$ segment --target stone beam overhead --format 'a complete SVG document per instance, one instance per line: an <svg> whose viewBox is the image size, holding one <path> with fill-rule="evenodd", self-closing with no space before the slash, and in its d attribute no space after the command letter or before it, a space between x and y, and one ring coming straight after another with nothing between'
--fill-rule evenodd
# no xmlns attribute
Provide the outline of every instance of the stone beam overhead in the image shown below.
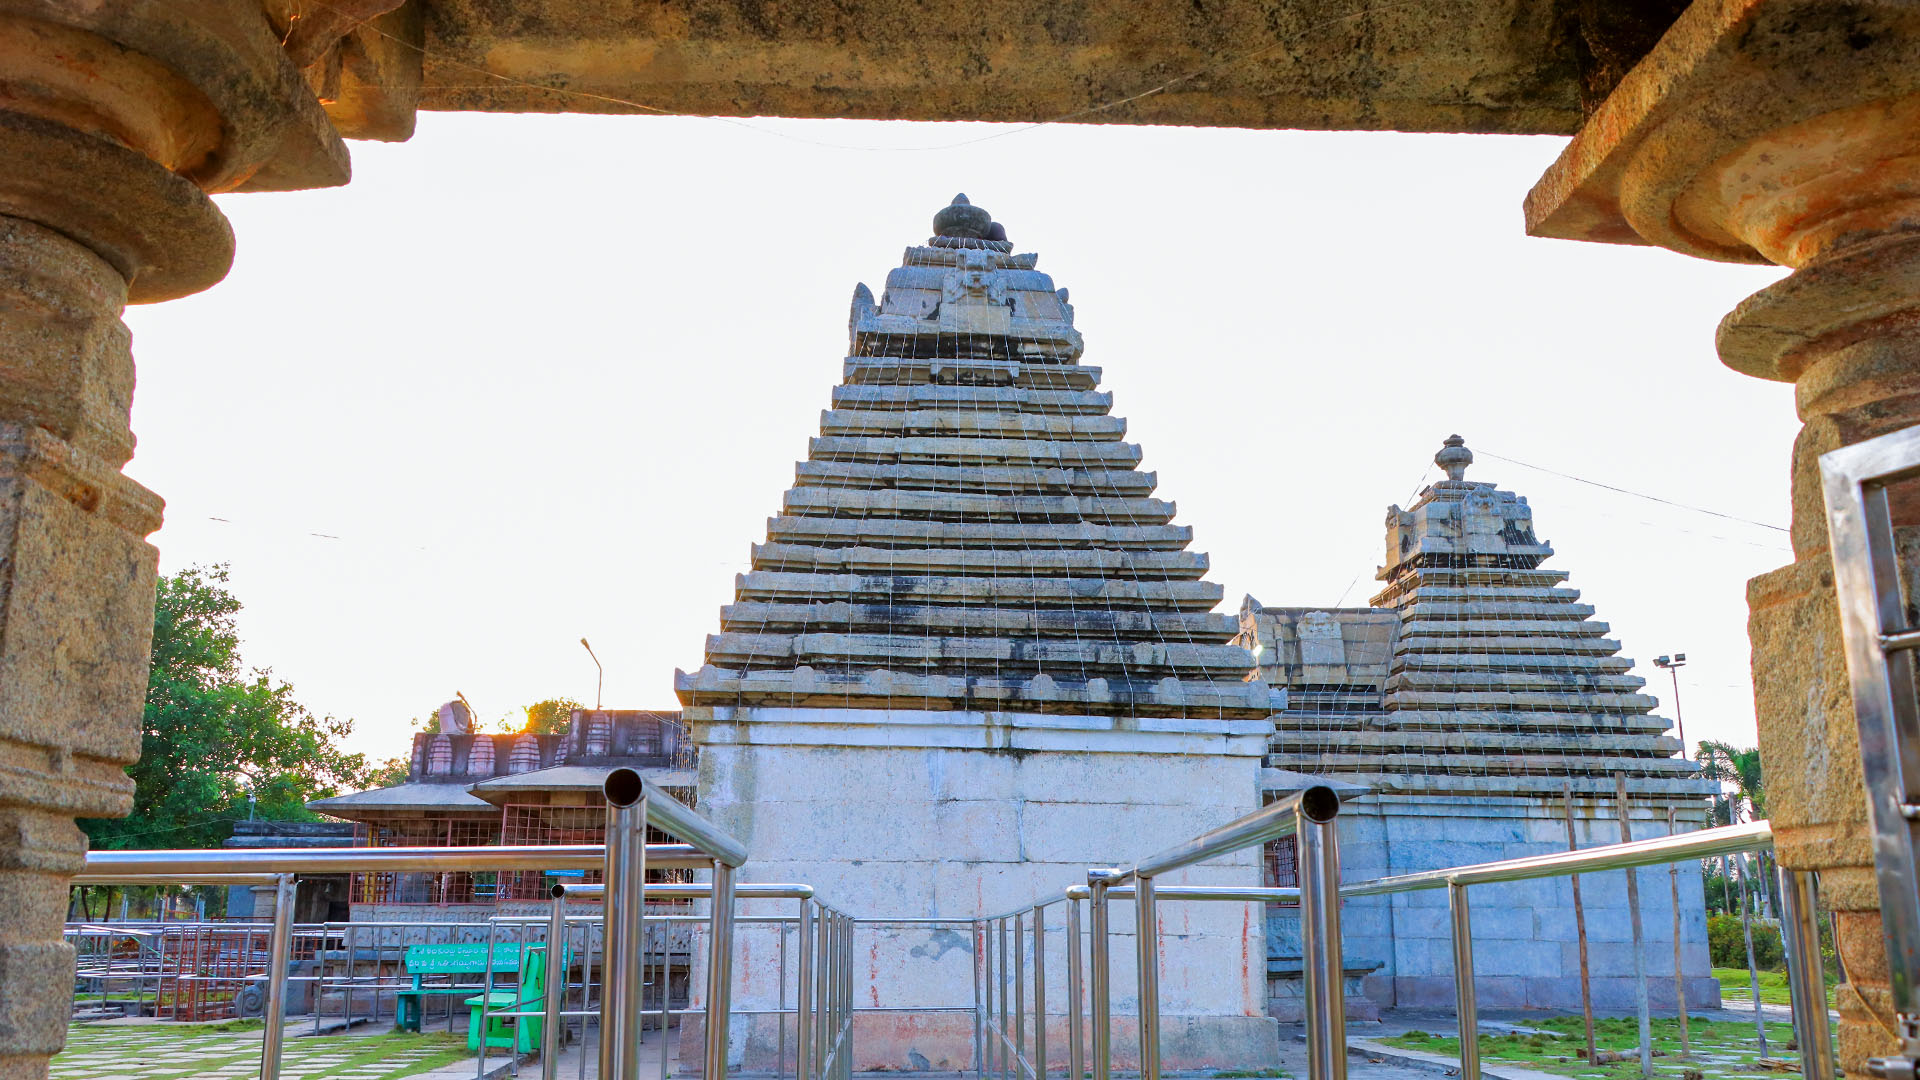
<svg viewBox="0 0 1920 1080"><path fill-rule="evenodd" d="M1535 0L1467 0L1461 3L1369 6L1325 0L1285 3L1195 5L1187 0L1099 0L1066 8L1039 0L901 5L869 0L777 6L706 0L635 6L606 0L540 0L503 5L464 0L425 2L426 57L420 107L437 110L667 113L933 120L1076 121L1273 128L1567 133L1580 123L1582 82L1590 80L1592 38L1613 32L1585 14L1603 5Z"/></svg>
<svg viewBox="0 0 1920 1080"><path fill-rule="evenodd" d="M1267 718L1279 700L1250 675L1253 659L1234 643L1232 619L1212 614L1223 590L1205 579L1206 557L1186 550L1191 531L1171 524L1175 505L1153 498L1154 476L1138 471L1139 448L1119 441L1126 428L1093 380L1049 379L1042 390L1009 382L1015 372L1074 372L1083 346L1066 292L1034 268L1036 256L1014 254L1001 226L962 196L935 217L935 237L908 250L878 299L863 285L854 292L847 377L782 502L722 618L721 633L708 637L703 668L676 676L676 690L689 708L819 707L995 711L1128 717Z"/></svg>

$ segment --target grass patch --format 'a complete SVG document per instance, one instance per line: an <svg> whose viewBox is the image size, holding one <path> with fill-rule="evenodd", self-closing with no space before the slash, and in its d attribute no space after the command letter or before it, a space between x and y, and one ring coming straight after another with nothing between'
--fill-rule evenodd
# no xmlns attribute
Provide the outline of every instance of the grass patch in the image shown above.
<svg viewBox="0 0 1920 1080"><path fill-rule="evenodd" d="M1723 998L1737 998L1744 1002L1750 1002L1752 990L1748 968L1713 968L1711 972L1721 985ZM1791 1000L1785 971L1760 970L1759 974L1760 1000L1767 1004L1790 1005ZM1837 975L1829 972L1826 976L1827 1006L1833 1008Z"/></svg>
<svg viewBox="0 0 1920 1080"><path fill-rule="evenodd" d="M1543 1034L1479 1034L1479 1050L1483 1060L1506 1062L1567 1077L1612 1078L1638 1075L1638 1059L1592 1065L1579 1056L1584 1049L1584 1026L1581 1017L1557 1017L1528 1023ZM1678 1074L1685 1068L1699 1068L1710 1075L1757 1074L1768 1072L1756 1066L1759 1055L1754 1027L1748 1023L1691 1021L1688 1028L1693 1059L1682 1058L1678 1020L1657 1018L1651 1022L1656 1071ZM1638 1045L1638 1024L1635 1018L1609 1018L1595 1021L1595 1044L1600 1050L1633 1051ZM1386 1045L1458 1058L1460 1039L1413 1031L1379 1040ZM1789 1023L1768 1023L1769 1054L1776 1057L1790 1056L1787 1045L1793 1035Z"/></svg>
<svg viewBox="0 0 1920 1080"><path fill-rule="evenodd" d="M202 1024L80 1026L67 1046L70 1053L96 1054L106 1050L123 1050L129 1058L139 1058L144 1051L192 1053L195 1060L181 1062L177 1071L151 1074L148 1080L178 1080L220 1070L223 1066L246 1065L258 1061L259 1043L243 1036L262 1028L258 1019ZM290 1040L284 1051L285 1070L318 1079L372 1067L389 1066L384 1072L373 1073L373 1080L395 1080L472 1059L463 1036L441 1032L419 1033L393 1032L374 1036ZM99 1067L62 1063L63 1054L54 1059L52 1077L100 1076ZM344 1055L344 1059L322 1066L307 1063L314 1058Z"/></svg>

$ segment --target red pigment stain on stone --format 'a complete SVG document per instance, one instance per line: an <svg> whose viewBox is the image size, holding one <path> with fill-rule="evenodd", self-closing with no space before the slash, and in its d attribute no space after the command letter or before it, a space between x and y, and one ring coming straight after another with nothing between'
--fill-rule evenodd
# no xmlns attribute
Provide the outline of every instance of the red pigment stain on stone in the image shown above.
<svg viewBox="0 0 1920 1080"><path fill-rule="evenodd" d="M870 946L869 988L871 1003L875 1008L880 1005L877 982L878 978L878 941Z"/></svg>

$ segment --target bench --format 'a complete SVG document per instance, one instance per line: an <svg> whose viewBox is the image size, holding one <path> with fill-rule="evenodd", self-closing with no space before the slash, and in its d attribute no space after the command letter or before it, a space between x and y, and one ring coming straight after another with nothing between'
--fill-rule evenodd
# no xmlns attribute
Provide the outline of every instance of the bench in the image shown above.
<svg viewBox="0 0 1920 1080"><path fill-rule="evenodd" d="M425 983L425 975L486 975L489 969L486 944L478 943L453 944L408 946L403 963L412 980L411 988L396 991L396 1027L401 1030L420 1031L425 997L461 995L470 1011L468 1048L478 1052L484 1042L487 1047L511 1047L520 1052L530 1052L539 1045L542 1021L540 1017L489 1017L482 1032L482 1011L525 1012L540 1008L544 1001L545 945L528 945L523 952L520 944L494 944L491 973L519 975L517 988L496 990L489 985L476 995L476 987Z"/></svg>

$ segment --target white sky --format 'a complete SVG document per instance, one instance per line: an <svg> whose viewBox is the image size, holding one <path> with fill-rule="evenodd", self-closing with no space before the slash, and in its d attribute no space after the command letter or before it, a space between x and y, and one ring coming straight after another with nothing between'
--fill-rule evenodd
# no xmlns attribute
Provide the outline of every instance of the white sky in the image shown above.
<svg viewBox="0 0 1920 1080"><path fill-rule="evenodd" d="M410 144L354 144L355 182L334 191L222 197L241 244L230 278L202 296L129 311L139 369L132 475L168 499L161 568L231 562L247 660L290 682L310 709L357 720L354 747L380 757L403 753L410 722L461 689L489 721L553 694L593 701L595 669L577 639L588 636L605 664L608 707L674 707L672 669L694 667L839 378L854 282L879 286L957 189L991 211L1072 297L1089 350L1130 429L1235 611L1247 591L1271 606L1365 604L1382 551L1385 506L1406 503L1444 435L1459 431L1481 458L1469 474L1529 496L1538 530L1663 701L1671 694L1653 655L1688 652L1682 686L1688 737L1753 741L1744 581L1790 560L1786 534L1632 498L1493 459L1493 454L1745 518L1786 525L1792 390L1731 373L1715 357L1712 332L1724 312L1781 272L1700 262L1663 252L1526 238L1520 201L1564 139L1145 128L426 114Z"/></svg>

